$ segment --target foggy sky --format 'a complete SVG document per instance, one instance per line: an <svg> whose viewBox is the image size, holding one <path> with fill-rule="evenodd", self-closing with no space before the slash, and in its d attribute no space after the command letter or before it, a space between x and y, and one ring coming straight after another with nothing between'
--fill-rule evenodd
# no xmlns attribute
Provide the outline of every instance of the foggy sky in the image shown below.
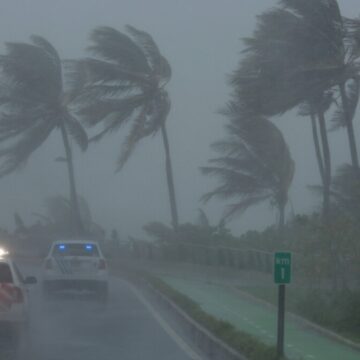
<svg viewBox="0 0 360 360"><path fill-rule="evenodd" d="M225 120L215 112L228 100L230 89L226 84L226 77L237 65L242 47L241 38L250 35L255 25L255 15L276 4L271 0L64 0L0 0L0 49L2 53L4 41L27 41L32 33L46 37L57 49L63 59L77 58L85 55L84 49L88 44L88 33L98 25L112 26L121 30L125 24L129 24L149 32L172 67L173 75L169 85L172 107L167 123L172 154L180 222L193 221L197 215L197 209L203 206L213 224L218 222L225 203L214 201L205 206L199 203L200 196L216 184L216 179L210 179L201 175L198 169L212 156L209 145L223 136L222 126ZM129 235L142 236L141 225L154 220L169 222L170 218L164 163L164 155L160 136L145 140L137 149L121 173L114 175L115 164L123 137L119 132L94 145L85 153L75 152L76 175L79 193L88 199L95 221L109 230L116 228L123 237ZM43 204L46 197L58 194L68 195L67 173L64 165L53 161L64 152L59 133L54 132L49 141L34 154L24 169L0 180L0 226L13 229L13 211L18 211L28 225L36 220L32 213L45 211ZM320 200L307 189L307 185L320 183L316 165L309 121L288 112L283 118L273 120L283 132L296 163L296 173L290 196L294 211L298 213L314 211ZM231 222L230 227L237 235L249 229L261 229L275 221L275 212L267 206L259 206ZM349 160L345 130L330 134L334 166ZM354 16L360 13L359 0L341 0L340 5L345 16ZM359 133L358 118L354 129Z"/></svg>

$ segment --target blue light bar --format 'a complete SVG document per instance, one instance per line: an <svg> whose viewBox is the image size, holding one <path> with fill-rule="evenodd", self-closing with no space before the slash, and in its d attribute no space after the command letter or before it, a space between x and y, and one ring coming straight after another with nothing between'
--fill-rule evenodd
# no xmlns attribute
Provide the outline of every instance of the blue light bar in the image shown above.
<svg viewBox="0 0 360 360"><path fill-rule="evenodd" d="M66 246L65 248L65 245L61 244L62 245L58 245L59 250L65 250Z"/></svg>
<svg viewBox="0 0 360 360"><path fill-rule="evenodd" d="M85 249L91 251L93 248L93 246L91 245L87 245L86 244Z"/></svg>

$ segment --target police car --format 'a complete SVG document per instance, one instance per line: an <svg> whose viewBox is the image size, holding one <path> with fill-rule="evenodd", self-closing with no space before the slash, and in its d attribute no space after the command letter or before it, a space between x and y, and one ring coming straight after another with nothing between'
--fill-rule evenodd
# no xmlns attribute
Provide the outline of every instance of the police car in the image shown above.
<svg viewBox="0 0 360 360"><path fill-rule="evenodd" d="M57 241L53 243L47 257L45 258L43 268L43 292L45 297L53 296L57 293L70 290L73 291L90 291L96 294L99 300L106 301L108 296L108 276L107 263L97 242L78 240L68 240L66 241Z"/></svg>
<svg viewBox="0 0 360 360"><path fill-rule="evenodd" d="M0 249L0 333L1 339L10 335L16 339L18 339L22 332L26 329L29 318L29 303L27 285L36 283L36 277L30 277L24 278L13 260L10 258L8 253L2 249Z"/></svg>

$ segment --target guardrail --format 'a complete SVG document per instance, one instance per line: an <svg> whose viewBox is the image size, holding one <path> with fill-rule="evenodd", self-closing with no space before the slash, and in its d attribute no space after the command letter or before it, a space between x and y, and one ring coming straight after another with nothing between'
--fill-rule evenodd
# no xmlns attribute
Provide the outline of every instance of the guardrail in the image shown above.
<svg viewBox="0 0 360 360"><path fill-rule="evenodd" d="M161 261L182 262L204 265L225 267L260 271L266 273L272 273L273 253L254 249L238 249L233 247L213 246L207 246L199 244L181 243L175 244L157 245L149 242L141 241L137 241L132 243L130 251L131 255L136 258Z"/></svg>

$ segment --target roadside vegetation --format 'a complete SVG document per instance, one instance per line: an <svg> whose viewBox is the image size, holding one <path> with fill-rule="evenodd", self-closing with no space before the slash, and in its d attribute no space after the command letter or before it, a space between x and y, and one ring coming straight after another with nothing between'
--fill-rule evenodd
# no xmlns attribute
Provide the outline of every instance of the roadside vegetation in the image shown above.
<svg viewBox="0 0 360 360"><path fill-rule="evenodd" d="M238 330L230 323L216 318L203 311L199 305L188 297L177 291L160 279L150 275L141 273L141 276L145 278L153 287L162 293L178 306L192 318L222 341L245 356L250 360L273 360L277 359L276 350L274 347L266 345L252 336L244 332Z"/></svg>

